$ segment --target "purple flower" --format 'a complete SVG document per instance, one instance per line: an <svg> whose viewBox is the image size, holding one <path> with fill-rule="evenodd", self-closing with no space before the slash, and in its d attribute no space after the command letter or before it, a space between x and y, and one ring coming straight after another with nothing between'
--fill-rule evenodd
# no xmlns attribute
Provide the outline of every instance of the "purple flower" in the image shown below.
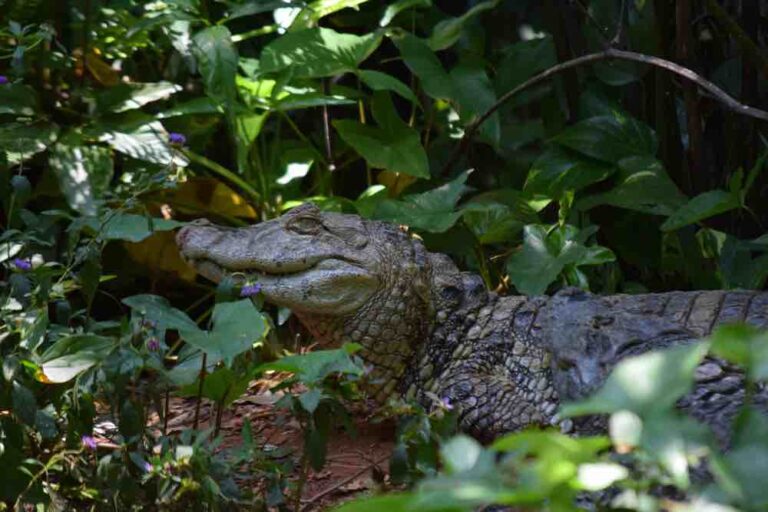
<svg viewBox="0 0 768 512"><path fill-rule="evenodd" d="M144 462L144 471L148 473L152 471L153 470L153 466L152 464L148 462Z"/></svg>
<svg viewBox="0 0 768 512"><path fill-rule="evenodd" d="M450 398L444 396L441 400L441 405L444 409L449 411L453 410L453 406L451 403Z"/></svg>
<svg viewBox="0 0 768 512"><path fill-rule="evenodd" d="M186 136L180 133L176 132L170 132L168 138L170 144L174 145L183 146L186 142Z"/></svg>
<svg viewBox="0 0 768 512"><path fill-rule="evenodd" d="M13 259L13 264L18 270L23 271L28 271L32 269L32 263L29 261L24 259L18 258Z"/></svg>
<svg viewBox="0 0 768 512"><path fill-rule="evenodd" d="M4 75L0 75L0 85L4 85L8 83L9 83L9 79Z"/></svg>
<svg viewBox="0 0 768 512"><path fill-rule="evenodd" d="M153 336L148 339L146 343L147 349L152 352L157 352L160 348L160 344L159 340L155 337Z"/></svg>
<svg viewBox="0 0 768 512"><path fill-rule="evenodd" d="M96 450L97 446L96 440L91 436L85 435L83 435L81 439L83 447L89 450Z"/></svg>
<svg viewBox="0 0 768 512"><path fill-rule="evenodd" d="M261 286L258 282L254 284L247 284L241 288L240 297L251 297L258 294L261 290Z"/></svg>

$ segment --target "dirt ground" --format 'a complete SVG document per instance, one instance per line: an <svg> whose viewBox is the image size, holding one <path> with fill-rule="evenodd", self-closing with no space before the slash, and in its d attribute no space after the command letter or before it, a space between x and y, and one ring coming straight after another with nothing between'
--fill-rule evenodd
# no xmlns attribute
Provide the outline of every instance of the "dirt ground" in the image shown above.
<svg viewBox="0 0 768 512"><path fill-rule="evenodd" d="M360 404L351 413L354 421L356 434L351 436L342 429L330 436L326 466L320 471L310 470L302 492L302 511L309 512L324 510L376 489L386 474L395 435L394 421L374 421L371 415L374 408L371 404ZM221 432L224 438L223 447L231 447L240 444L242 425L246 418L250 419L254 440L263 444L287 449L294 461L295 474L291 479L298 479L303 446L302 434L298 422L287 415L286 411L273 405L280 398L269 391L270 383L256 381L251 385L248 393L236 401L223 413ZM196 399L172 398L169 405L168 434L193 427ZM204 401L200 406L199 428L203 429L214 426L215 418L215 407ZM261 482L255 481L249 484L257 488Z"/></svg>

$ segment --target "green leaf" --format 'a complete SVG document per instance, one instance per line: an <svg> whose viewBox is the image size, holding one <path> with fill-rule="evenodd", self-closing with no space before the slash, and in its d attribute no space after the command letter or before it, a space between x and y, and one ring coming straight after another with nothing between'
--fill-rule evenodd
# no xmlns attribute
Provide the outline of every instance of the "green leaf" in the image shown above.
<svg viewBox="0 0 768 512"><path fill-rule="evenodd" d="M658 145L654 132L645 124L632 118L622 116L618 115L596 117L587 119L567 128L552 140L582 154L606 162L614 164L627 157L634 156L655 156Z"/></svg>
<svg viewBox="0 0 768 512"><path fill-rule="evenodd" d="M0 153L4 153L9 166L17 165L22 162L45 150L56 141L60 129L57 125L44 122L39 122L28 124L12 122L8 123L0 123Z"/></svg>
<svg viewBox="0 0 768 512"><path fill-rule="evenodd" d="M393 19L400 13L406 10L414 8L426 8L431 7L432 3L431 0L399 0L388 5L379 23L379 27L384 27L390 24Z"/></svg>
<svg viewBox="0 0 768 512"><path fill-rule="evenodd" d="M313 78L337 75L354 71L381 43L381 33L375 32L362 36L340 33L328 28L312 28L293 32L289 32L278 38L264 48L260 60L260 73L273 73L289 69L295 78Z"/></svg>
<svg viewBox="0 0 768 512"><path fill-rule="evenodd" d="M141 215L126 213L116 213L106 216L107 221L103 224L96 218L91 218L87 219L86 224L89 228L96 232L101 239L106 240L123 240L133 242L139 242L149 237L152 233L160 231L167 231L175 229L184 225L184 223L176 221L159 218L154 218Z"/></svg>
<svg viewBox="0 0 768 512"><path fill-rule="evenodd" d="M442 460L446 466L446 470L450 473L459 473L471 470L477 463L483 451L483 447L474 439L465 435L457 435L442 446L440 450Z"/></svg>
<svg viewBox="0 0 768 512"><path fill-rule="evenodd" d="M674 212L661 226L662 231L672 231L691 224L698 222L702 220L740 207L739 199L736 195L722 190L713 190L701 194L693 198Z"/></svg>
<svg viewBox="0 0 768 512"><path fill-rule="evenodd" d="M460 118L464 124L468 124L482 115L496 103L496 95L491 82L483 66L474 62L463 62L452 69L449 76L453 83L454 98L458 101ZM495 113L480 126L479 131L485 141L495 147L499 146L501 133L499 113Z"/></svg>
<svg viewBox="0 0 768 512"><path fill-rule="evenodd" d="M67 336L60 339L45 351L40 358L40 366L41 374L37 378L43 382L56 384L69 381L81 373L104 360L112 349L117 345L115 339L89 334Z"/></svg>
<svg viewBox="0 0 768 512"><path fill-rule="evenodd" d="M609 249L602 247L588 247L584 245L585 232L581 232L571 225L558 226L551 230L546 225L527 225L524 230L523 247L507 259L506 268L512 282L519 291L527 295L542 295L549 285L556 280L567 267L576 268L582 265L596 265L612 261L616 258Z"/></svg>
<svg viewBox="0 0 768 512"><path fill-rule="evenodd" d="M587 210L596 206L605 204L617 207L658 215L670 215L685 203L685 197L669 177L658 160L648 156L637 156L619 160L617 180L617 185L608 192L593 195L576 202L576 209Z"/></svg>
<svg viewBox="0 0 768 512"><path fill-rule="evenodd" d="M30 426L34 426L37 412L37 405L35 397L32 391L18 383L14 381L11 395L13 406L13 412L21 421Z"/></svg>
<svg viewBox="0 0 768 512"><path fill-rule="evenodd" d="M108 89L100 94L96 96L98 110L105 113L109 112L114 113L118 113L139 108L149 103L160 100L164 100L168 98L172 95L182 90L181 86L168 82L162 81L155 83L122 83Z"/></svg>
<svg viewBox="0 0 768 512"><path fill-rule="evenodd" d="M7 84L0 87L0 115L5 114L10 114L22 116L33 116L37 110L38 106L37 96L33 88L22 84Z"/></svg>
<svg viewBox="0 0 768 512"><path fill-rule="evenodd" d="M315 388L316 389L311 389L299 395L298 399L302 406L305 411L311 414L316 410L319 404L322 397L322 392Z"/></svg>
<svg viewBox="0 0 768 512"><path fill-rule="evenodd" d="M524 187L525 191L532 194L542 194L556 198L567 192L580 190L592 184L603 180L615 172L616 167L594 159L586 158L576 153L553 145L537 158L529 171Z"/></svg>
<svg viewBox="0 0 768 512"><path fill-rule="evenodd" d="M268 332L268 325L264 317L256 308L251 299L244 299L239 301L216 304L212 313L213 328L208 334L208 338L204 347L198 343L198 347L221 358L230 366L236 356L252 348L255 343L261 341ZM191 344L195 345L197 340L188 340Z"/></svg>
<svg viewBox="0 0 768 512"><path fill-rule="evenodd" d="M54 146L49 157L49 163L57 177L61 191L72 209L85 216L92 216L97 214L99 201L107 190L113 174L113 164L111 151L104 147L83 145L78 136L68 137Z"/></svg>
<svg viewBox="0 0 768 512"><path fill-rule="evenodd" d="M297 16L290 28L292 30L299 28L305 28L317 25L317 22L324 17L344 9L349 8L356 8L369 0L314 0L305 7Z"/></svg>
<svg viewBox="0 0 768 512"><path fill-rule="evenodd" d="M408 86L396 78L382 72L371 70L358 70L357 73L361 80L374 91L391 91L414 103L418 103L418 100Z"/></svg>
<svg viewBox="0 0 768 512"><path fill-rule="evenodd" d="M132 123L122 126L107 127L103 126L95 129L99 135L99 140L107 143L114 149L135 159L164 165L187 166L187 161L185 157L171 148L168 142L168 133L159 121L149 121L138 125Z"/></svg>
<svg viewBox="0 0 768 512"><path fill-rule="evenodd" d="M695 344L650 352L621 361L609 376L603 387L588 399L574 404L567 404L561 409L564 416L611 413L627 409L643 417L667 409L672 409L678 399L690 391L693 384L694 372L709 348L709 343L702 342Z"/></svg>
<svg viewBox="0 0 768 512"><path fill-rule="evenodd" d="M453 180L435 189L419 194L408 195L401 200L386 199L379 202L374 211L374 217L394 223L407 225L417 230L439 233L446 231L455 224L463 213L455 211L456 204L461 196L466 190L465 183L470 171L466 171Z"/></svg>
<svg viewBox="0 0 768 512"><path fill-rule="evenodd" d="M489 244L508 243L521 231L526 224L536 223L538 219L534 210L522 198L510 205L488 200L479 200L475 197L462 208L462 215L464 222L475 235L482 244Z"/></svg>
<svg viewBox="0 0 768 512"><path fill-rule="evenodd" d="M215 369L212 373L206 375L203 383L202 396L216 402L220 406L227 407L244 394L247 389L251 379L250 374L240 375L228 367L220 367ZM193 396L197 395L199 388L199 382L194 382L181 389L183 394L189 396Z"/></svg>
<svg viewBox="0 0 768 512"><path fill-rule="evenodd" d="M491 0L478 3L461 16L447 19L436 24L429 39L429 47L435 51L444 50L454 45L461 35L465 23L482 12L488 10L495 8L498 4L498 0Z"/></svg>
<svg viewBox="0 0 768 512"><path fill-rule="evenodd" d="M218 102L231 108L235 100L236 92L235 77L237 73L238 57L237 51L231 40L231 34L228 28L222 25L216 25L202 30L195 35L193 39L194 44L192 48L204 83L207 95Z"/></svg>
<svg viewBox="0 0 768 512"><path fill-rule="evenodd" d="M372 105L373 115L379 126L365 125L356 121L346 120L337 120L333 122L342 139L364 157L370 166L419 177L426 178L430 176L426 152L422 146L419 133L401 120L394 108L389 93L379 92L374 94Z"/></svg>
<svg viewBox="0 0 768 512"><path fill-rule="evenodd" d="M357 344L345 344L342 348L330 350L320 350L298 355L285 356L276 361L260 365L256 370L257 373L269 370L291 372L295 374L299 381L309 384L320 384L327 376L338 373L361 376L364 370L351 359L349 355L362 348Z"/></svg>
<svg viewBox="0 0 768 512"><path fill-rule="evenodd" d="M170 108L155 114L156 119L166 119L188 115L215 114L221 114L222 110L220 106L215 103L211 98L205 97L199 97L176 105Z"/></svg>
<svg viewBox="0 0 768 512"><path fill-rule="evenodd" d="M427 44L421 39L409 33L404 33L391 38L399 49L405 63L412 73L420 79L422 88L431 97L437 99L452 99L455 95L454 86L450 76L445 70L437 57Z"/></svg>
<svg viewBox="0 0 768 512"><path fill-rule="evenodd" d="M414 512L418 510L415 505L416 499L412 493L394 493L390 494L386 494L354 500L335 509L334 512Z"/></svg>
<svg viewBox="0 0 768 512"><path fill-rule="evenodd" d="M768 488L765 484L764 475L768 474L768 445L766 441L768 437L768 420L763 412L752 408L744 410L737 419L732 443L727 453L714 457L712 467L714 475L725 491L745 510L765 510L768 506Z"/></svg>
<svg viewBox="0 0 768 512"><path fill-rule="evenodd" d="M167 329L190 330L198 329L197 324L189 318L189 316L177 309L170 306L168 300L163 297L147 294L141 294L122 299L122 302L132 309L137 311L150 320L157 321L160 327Z"/></svg>

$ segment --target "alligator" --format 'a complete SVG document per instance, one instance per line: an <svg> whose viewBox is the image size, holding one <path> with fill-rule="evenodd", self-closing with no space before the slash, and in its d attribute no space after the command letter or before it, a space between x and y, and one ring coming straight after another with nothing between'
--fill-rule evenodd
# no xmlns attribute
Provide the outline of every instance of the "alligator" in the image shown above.
<svg viewBox="0 0 768 512"><path fill-rule="evenodd" d="M369 394L381 402L395 396L416 400L428 406L439 400L457 409L460 429L484 441L533 425L558 425L567 431L574 423L558 418L559 403L586 397L600 387L620 359L653 349L693 342L709 334L717 324L742 320L763 329L768 325L768 293L752 291L712 291L600 296L568 288L551 297L502 296L487 290L480 276L460 270L446 255L427 252L421 240L400 226L347 214L325 212L308 202L275 219L244 228L219 227L203 219L190 222L176 234L181 255L203 276L217 283L227 275L242 283L258 281L266 301L291 309L316 340L324 344L359 343L361 358L372 367ZM726 362L709 356L697 369L694 390L677 405L711 426L719 438L725 439L745 392L743 373ZM768 411L768 390L758 387L753 402Z"/></svg>

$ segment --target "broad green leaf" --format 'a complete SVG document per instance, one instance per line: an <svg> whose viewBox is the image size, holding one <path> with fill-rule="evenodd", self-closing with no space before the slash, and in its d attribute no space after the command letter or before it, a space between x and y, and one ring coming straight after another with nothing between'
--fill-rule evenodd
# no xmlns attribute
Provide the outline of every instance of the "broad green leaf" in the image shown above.
<svg viewBox="0 0 768 512"><path fill-rule="evenodd" d="M220 367L215 369L212 373L206 374L202 388L202 396L216 402L220 406L227 407L246 392L251 379L249 374L239 375L234 371L227 367ZM199 381L190 383L182 388L181 393L187 396L193 396L197 395L199 388Z"/></svg>
<svg viewBox="0 0 768 512"><path fill-rule="evenodd" d="M490 0L478 3L461 16L447 19L436 24L429 39L429 47L435 51L444 50L454 45L461 35L465 23L482 12L492 9L497 6L500 0Z"/></svg>
<svg viewBox="0 0 768 512"><path fill-rule="evenodd" d="M113 174L113 163L111 151L106 147L82 145L78 137L73 137L56 144L50 153L49 162L58 179L60 188L70 207L82 215L87 216L97 215L98 204L108 187Z"/></svg>
<svg viewBox="0 0 768 512"><path fill-rule="evenodd" d="M109 112L114 113L118 113L139 108L147 104L155 101L167 99L172 95L182 90L181 86L168 82L163 81L154 83L122 83L108 89L97 96L97 106L99 111L105 113Z"/></svg>
<svg viewBox="0 0 768 512"><path fill-rule="evenodd" d="M132 123L125 126L106 127L96 128L100 133L99 140L107 143L114 149L135 159L165 165L186 166L188 162L185 157L171 148L168 143L168 134L160 122L156 121L150 121L137 126Z"/></svg>
<svg viewBox="0 0 768 512"><path fill-rule="evenodd" d="M91 334L76 334L61 338L48 348L40 357L41 362L47 361L67 355L82 353L90 353L99 358L104 358L109 351L116 345L116 340L108 337Z"/></svg>
<svg viewBox="0 0 768 512"><path fill-rule="evenodd" d="M688 392L693 385L694 372L709 348L709 344L704 342L694 344L649 352L638 356L626 358L617 365L601 389L592 396L583 401L566 405L561 409L564 416L611 413L627 409L643 417L667 409L672 409L677 400Z"/></svg>
<svg viewBox="0 0 768 512"><path fill-rule="evenodd" d="M764 475L768 474L768 445L766 441L768 437L768 421L764 412L753 408L748 408L741 412L735 423L733 441L727 453L714 457L712 467L715 477L721 484L721 488L726 491L737 504L741 505L740 509L747 510L766 510L768 506L768 488L765 484Z"/></svg>
<svg viewBox="0 0 768 512"><path fill-rule="evenodd" d="M334 509L334 512L415 512L419 510L416 504L416 497L411 493L392 493L369 497L354 500Z"/></svg>
<svg viewBox="0 0 768 512"><path fill-rule="evenodd" d="M340 33L328 28L312 28L293 32L289 32L278 38L264 48L260 60L260 73L274 73L289 69L295 78L311 78L337 75L354 71L381 43L381 33L375 32L362 36Z"/></svg>
<svg viewBox="0 0 768 512"><path fill-rule="evenodd" d="M508 243L522 230L525 225L534 223L538 221L536 214L523 200L519 201L513 206L492 201L476 201L474 199L462 207L462 216L465 223L482 244L491 244Z"/></svg>
<svg viewBox="0 0 768 512"><path fill-rule="evenodd" d="M211 98L205 97L199 97L176 105L155 115L156 119L167 119L187 115L212 114L222 114L222 109Z"/></svg>
<svg viewBox="0 0 768 512"><path fill-rule="evenodd" d="M578 191L592 184L603 180L615 172L615 167L605 163L556 146L551 146L531 165L524 187L525 191L532 194L542 194L555 198L562 196L565 192Z"/></svg>
<svg viewBox="0 0 768 512"><path fill-rule="evenodd" d="M139 242L149 237L153 232L173 230L184 225L184 223L176 221L159 218L154 218L136 214L124 213L116 213L105 216L106 222L102 224L100 220L96 218L88 218L85 224L99 235L102 240L123 240L133 242Z"/></svg>
<svg viewBox="0 0 768 512"><path fill-rule="evenodd" d="M375 93L372 103L373 115L379 126L365 125L353 120L336 120L333 124L343 140L363 156L371 167L402 173L417 177L426 178L430 177L427 155L422 145L419 133L401 120L394 108L389 93Z"/></svg>
<svg viewBox="0 0 768 512"><path fill-rule="evenodd" d="M454 437L441 447L440 451L443 463L446 465L446 470L450 473L459 473L471 470L478 461L483 451L482 445L472 438L465 435L459 435Z"/></svg>
<svg viewBox="0 0 768 512"><path fill-rule="evenodd" d="M160 329L173 329L181 332L196 331L200 330L195 322L185 313L171 306L167 299L159 296L147 294L141 294L122 299L122 302L148 319L157 322Z"/></svg>
<svg viewBox="0 0 768 512"><path fill-rule="evenodd" d="M578 468L577 479L582 489L589 491L598 491L606 488L612 485L616 482L624 479L629 476L629 472L627 468L617 463L600 462L581 464Z"/></svg>
<svg viewBox="0 0 768 512"><path fill-rule="evenodd" d="M312 92L305 94L290 94L283 96L278 100L273 102L271 106L272 110L279 111L287 111L306 108L312 108L322 106L354 105L355 101L340 95L325 95L321 93Z"/></svg>
<svg viewBox="0 0 768 512"><path fill-rule="evenodd" d="M519 291L527 295L542 295L549 285L556 280L567 267L574 269L582 265L596 265L612 261L616 258L608 248L584 245L585 232L580 233L575 227L568 225L562 227L558 226L550 230L544 225L529 225L524 228L524 237L522 249L510 256L506 264L506 269L512 282Z"/></svg>
<svg viewBox="0 0 768 512"><path fill-rule="evenodd" d="M419 194L407 195L401 200L386 199L379 202L374 211L374 217L395 223L407 225L415 229L436 233L442 233L452 227L461 216L463 212L455 211L458 200L466 190L465 183L470 171L466 171L453 180L435 189Z"/></svg>
<svg viewBox="0 0 768 512"><path fill-rule="evenodd" d="M290 28L293 30L316 26L318 21L324 17L344 9L349 8L357 9L359 5L367 2L369 0L314 0L305 7L296 17Z"/></svg>
<svg viewBox="0 0 768 512"><path fill-rule="evenodd" d="M176 321L183 321L185 325L177 327L181 335L189 345L208 354L209 361L224 361L230 367L236 356L250 349L266 335L268 327L263 315L257 310L250 299L244 299L236 302L229 302L216 304L212 316L213 328L209 331L203 331L196 327L192 328L177 312L171 318ZM178 380L183 380L184 376L180 375Z"/></svg>
<svg viewBox="0 0 768 512"><path fill-rule="evenodd" d="M0 153L4 153L7 161L7 165L14 166L45 150L56 141L60 129L57 125L44 122L39 122L28 124L11 122L0 124Z"/></svg>
<svg viewBox="0 0 768 512"><path fill-rule="evenodd" d="M67 336L60 339L45 351L40 358L40 372L35 377L42 382L51 383L61 383L69 381L81 373L104 360L108 354L116 345L115 339L89 334Z"/></svg>
<svg viewBox="0 0 768 512"><path fill-rule="evenodd" d="M34 394L31 390L17 382L13 382L11 395L13 407L13 413L23 422L30 426L34 426L37 412L37 403Z"/></svg>
<svg viewBox="0 0 768 512"><path fill-rule="evenodd" d="M384 27L390 24L393 19L400 13L406 10L414 8L426 8L431 7L432 3L431 0L398 0L396 2L390 3L387 7L379 23L379 27Z"/></svg>
<svg viewBox="0 0 768 512"><path fill-rule="evenodd" d="M408 86L396 78L382 72L371 70L359 70L357 73L361 80L374 91L384 91L386 90L394 92L407 100L418 103L418 100Z"/></svg>
<svg viewBox="0 0 768 512"><path fill-rule="evenodd" d="M618 162L617 185L610 191L586 197L576 203L576 208L586 210L596 206L605 204L656 215L670 215L685 203L685 197L669 177L658 160L648 156L639 156L625 158Z"/></svg>
<svg viewBox="0 0 768 512"><path fill-rule="evenodd" d="M463 62L452 69L449 76L453 83L454 96L459 106L459 114L463 123L467 124L479 117L491 108L496 102L496 96L491 82L484 68L479 64ZM501 132L499 114L495 113L480 126L479 131L485 141L495 147L499 145Z"/></svg>
<svg viewBox="0 0 768 512"><path fill-rule="evenodd" d="M327 376L337 373L353 375L363 375L363 369L353 361L350 355L360 349L360 345L352 344L345 344L341 349L319 350L299 355L284 356L276 361L260 365L256 370L257 373L270 370L291 372L295 374L299 381L309 384L320 384Z"/></svg>
<svg viewBox="0 0 768 512"><path fill-rule="evenodd" d="M9 114L23 116L30 116L34 115L38 107L37 97L34 89L26 85L20 84L7 84L0 87L0 115L5 114Z"/></svg>
<svg viewBox="0 0 768 512"><path fill-rule="evenodd" d="M237 73L238 53L231 40L231 34L228 28L222 25L217 25L200 30L193 38L193 50L208 96L229 108L234 103L236 95L235 77Z"/></svg>
<svg viewBox="0 0 768 512"><path fill-rule="evenodd" d="M316 410L322 397L322 393L319 389L314 388L300 394L298 399L302 406L304 410L311 414Z"/></svg>
<svg viewBox="0 0 768 512"><path fill-rule="evenodd" d="M614 164L627 157L636 156L655 156L658 145L654 132L645 124L632 118L614 115L587 119L567 128L553 139L557 143L590 157Z"/></svg>
<svg viewBox="0 0 768 512"><path fill-rule="evenodd" d="M455 96L453 83L450 76L443 67L440 61L425 41L409 33L404 33L391 37L399 50L405 63L412 73L420 79L422 88L431 97L437 99L450 99Z"/></svg>
<svg viewBox="0 0 768 512"><path fill-rule="evenodd" d="M736 195L722 190L713 190L701 194L693 198L674 212L661 226L662 231L672 231L708 218L740 207L739 199Z"/></svg>
<svg viewBox="0 0 768 512"><path fill-rule="evenodd" d="M679 488L684 489L690 485L689 476L689 460L696 460L696 455L700 456L707 451L707 446L713 446L712 434L707 426L689 417L667 411L662 408L658 411L651 411L646 414L644 419L640 445L644 452L657 459L660 466L665 469Z"/></svg>

